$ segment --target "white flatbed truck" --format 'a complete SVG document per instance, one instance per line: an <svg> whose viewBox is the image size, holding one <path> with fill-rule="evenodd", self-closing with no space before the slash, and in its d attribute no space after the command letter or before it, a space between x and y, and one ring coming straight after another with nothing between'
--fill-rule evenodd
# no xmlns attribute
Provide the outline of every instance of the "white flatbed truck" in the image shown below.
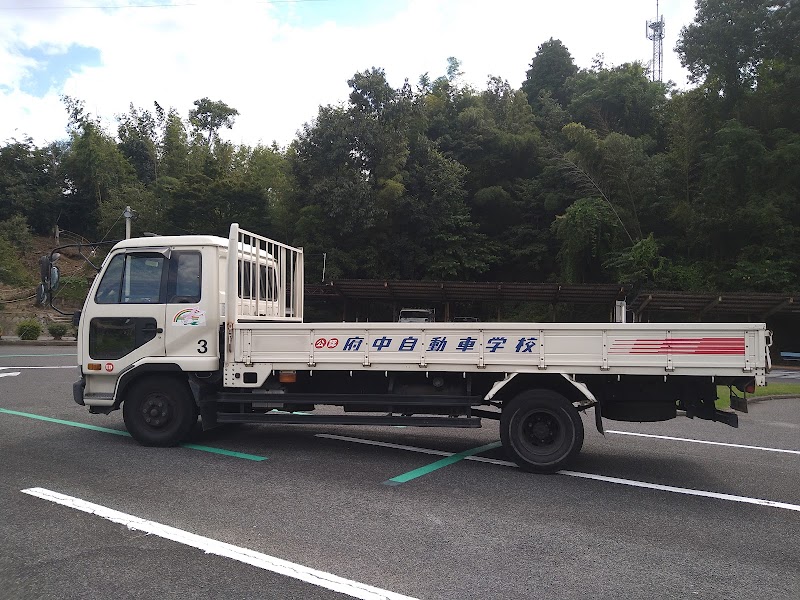
<svg viewBox="0 0 800 600"><path fill-rule="evenodd" d="M550 473L563 467L580 451L585 433L579 412L594 406L597 429L602 433L602 417L625 421L662 421L680 414L738 426L737 414L715 408L717 385L728 385L747 392L766 383L771 337L764 324L671 323L667 324L614 323L576 324L540 323L303 323L303 251L244 230L232 224L229 239L199 235L134 238L117 243L103 262L80 314L76 314L81 379L74 384L74 400L94 413L108 413L121 407L128 432L142 445L173 446L187 437L200 416L205 429L227 422L453 427L479 427L482 418L498 419L504 451L525 470Z"/></svg>

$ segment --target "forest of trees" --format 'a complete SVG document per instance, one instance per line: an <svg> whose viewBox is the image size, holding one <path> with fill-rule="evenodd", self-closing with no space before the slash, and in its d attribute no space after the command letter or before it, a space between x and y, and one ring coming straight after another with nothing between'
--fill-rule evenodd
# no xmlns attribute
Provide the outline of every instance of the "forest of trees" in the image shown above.
<svg viewBox="0 0 800 600"><path fill-rule="evenodd" d="M646 66L636 62L608 67L599 55L590 69L577 69L568 49L554 38L539 45L520 88L493 77L481 91L462 83L459 60L450 58L442 77L423 76L394 90L380 67L353 74L346 104L324 106L286 148L236 145L221 140L220 132L232 126L239 112L222 101L199 99L184 119L176 109L130 107L113 133L105 130L80 99L65 97L70 139L38 148L28 139L7 141L0 149L0 254L28 228L39 235L51 234L55 225L94 240L120 236L122 211L127 204L139 211L133 232L226 234L229 222L306 249L307 271L318 280L323 252L327 253L327 278L374 278L625 283L630 286L680 290L796 291L800 286L800 10L793 0L698 0L695 22L682 29L676 49L695 87L685 92L651 80Z"/></svg>

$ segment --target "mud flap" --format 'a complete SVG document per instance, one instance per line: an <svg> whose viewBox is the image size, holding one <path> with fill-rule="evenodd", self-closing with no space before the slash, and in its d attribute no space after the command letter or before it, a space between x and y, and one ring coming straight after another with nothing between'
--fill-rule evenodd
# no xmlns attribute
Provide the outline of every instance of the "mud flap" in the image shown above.
<svg viewBox="0 0 800 600"><path fill-rule="evenodd" d="M600 434L605 435L603 426L601 410L601 405L598 401L594 406L596 428Z"/></svg>
<svg viewBox="0 0 800 600"><path fill-rule="evenodd" d="M748 404L746 396L742 397L736 396L731 388L730 397L730 408L739 412L745 413L749 412L748 408Z"/></svg>

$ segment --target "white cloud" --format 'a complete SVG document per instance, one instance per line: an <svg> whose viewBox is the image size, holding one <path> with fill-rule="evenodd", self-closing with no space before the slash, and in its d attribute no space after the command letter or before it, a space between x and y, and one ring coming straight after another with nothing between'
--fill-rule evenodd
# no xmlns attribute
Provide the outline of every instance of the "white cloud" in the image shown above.
<svg viewBox="0 0 800 600"><path fill-rule="evenodd" d="M645 20L655 18L655 3L638 0L619 0L609 3L586 0L563 0L559 3L529 0L386 0L386 17L365 25L362 19L347 21L348 0L328 0L341 6L336 20L305 26L296 19L286 20L285 6L249 0L235 2L195 1L189 5L166 8L79 9L3 11L0 28L0 108L5 116L0 126L0 141L26 132L38 142L65 137L66 112L57 97L63 93L85 100L88 111L103 117L114 132L114 115L128 110L129 104L150 109L154 100L187 116L194 100L204 97L224 101L241 112L228 138L237 143L288 143L302 124L315 118L318 106L347 100L347 80L356 72L375 66L384 68L391 85L399 86L406 77L415 85L420 74L443 75L450 55L461 60L466 82L482 90L489 74L506 78L512 86L519 87L538 46L551 37L562 39L580 67L588 67L594 55L603 52L607 65L650 59L652 46L645 36ZM20 92L20 81L32 66L17 49L41 46L63 51L74 43L100 50L101 66L75 68L60 90L52 90L42 99ZM694 15L693 0L667 0L660 3L668 25L665 43L665 77L685 85L685 76L672 49L680 27L690 22Z"/></svg>

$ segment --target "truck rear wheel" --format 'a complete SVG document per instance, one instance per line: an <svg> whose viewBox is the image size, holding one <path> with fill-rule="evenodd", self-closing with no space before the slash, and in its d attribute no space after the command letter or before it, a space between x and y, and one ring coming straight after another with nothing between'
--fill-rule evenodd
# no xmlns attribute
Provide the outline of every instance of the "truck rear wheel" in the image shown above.
<svg viewBox="0 0 800 600"><path fill-rule="evenodd" d="M187 384L171 377L156 376L144 378L133 384L126 394L123 404L123 416L127 430L136 441L145 446L174 446L187 438L197 420L197 409Z"/></svg>
<svg viewBox="0 0 800 600"><path fill-rule="evenodd" d="M581 449L584 437L583 425L578 411L565 397L551 390L539 389L522 392L503 406L500 422L501 439L506 453L523 469L530 472L551 473L558 470L572 459Z"/></svg>

